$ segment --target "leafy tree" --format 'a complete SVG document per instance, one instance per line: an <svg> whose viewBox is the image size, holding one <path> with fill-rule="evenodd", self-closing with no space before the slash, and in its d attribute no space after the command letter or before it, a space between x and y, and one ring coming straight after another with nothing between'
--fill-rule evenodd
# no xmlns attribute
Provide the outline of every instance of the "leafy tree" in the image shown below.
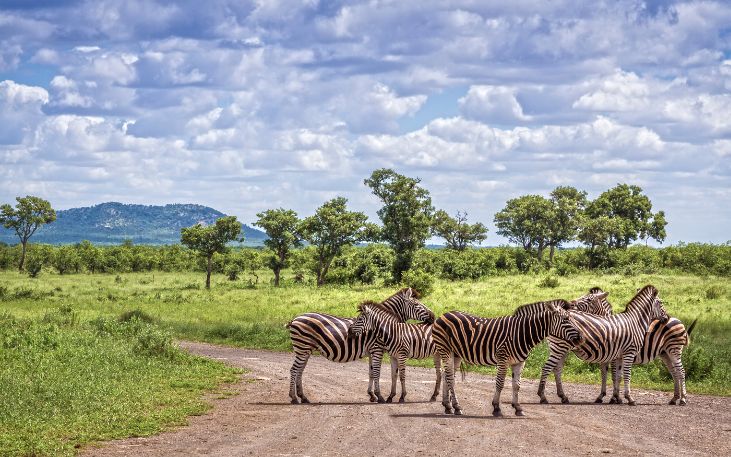
<svg viewBox="0 0 731 457"><path fill-rule="evenodd" d="M19 238L22 246L22 250L19 265L19 271L22 271L24 266L28 240L36 231L41 225L50 223L56 220L56 214L48 201L38 197L32 196L16 197L17 204L15 208L8 204L3 204L0 208L0 223L6 228L14 230Z"/></svg>
<svg viewBox="0 0 731 457"><path fill-rule="evenodd" d="M337 197L325 203L317 209L315 215L305 218L302 222L299 229L303 239L315 247L316 264L315 269L318 287L324 284L326 276L334 258L342 253L343 247L353 245L360 242L372 239L378 231L377 227L367 223L367 216L360 212L347 211L347 198Z"/></svg>
<svg viewBox="0 0 731 457"><path fill-rule="evenodd" d="M576 188L569 186L559 186L550 193L550 200L553 207L548 222L547 242L550 247L549 261L553 263L555 249L564 243L575 239L582 220L582 215L587 203L586 192L577 190Z"/></svg>
<svg viewBox="0 0 731 457"><path fill-rule="evenodd" d="M448 248L458 251L464 251L469 245L479 243L483 241L487 238L487 228L481 223L467 224L467 212L462 213L458 211L454 218L450 217L444 210L439 210L434 214L433 228L433 232L438 236L445 239Z"/></svg>
<svg viewBox="0 0 731 457"><path fill-rule="evenodd" d="M640 237L647 236L662 241L665 236L665 227L666 223L663 211L653 215L652 211L652 203L639 186L623 184L618 185L604 192L596 199L588 204L586 210L586 218L591 219L606 217L613 221L611 225L612 229L606 241L607 247L624 248Z"/></svg>
<svg viewBox="0 0 731 457"><path fill-rule="evenodd" d="M269 267L273 270L275 277L275 286L279 286L280 280L281 270L287 266L290 255L292 249L301 245L301 238L298 232L298 227L300 222L295 211L280 208L265 211L257 214L258 220L253 224L264 230L269 238L263 242L267 247L273 251L273 255L269 259Z"/></svg>
<svg viewBox="0 0 731 457"><path fill-rule="evenodd" d="M68 245L66 246L62 246L56 249L53 258L53 265L61 275L72 271L78 273L81 267L81 259L76 248L73 246Z"/></svg>
<svg viewBox="0 0 731 457"><path fill-rule="evenodd" d="M88 272L93 274L98 271L101 271L103 267L103 260L104 256L102 251L88 240L84 240L76 245L75 244L75 249L78 253L82 264L86 268Z"/></svg>
<svg viewBox="0 0 731 457"><path fill-rule="evenodd" d="M392 272L392 280L397 283L401 282L403 272L409 269L412 265L415 253L419 248L423 247L430 234L434 209L428 191L419 185L420 179L410 178L397 173L391 169L377 169L364 182L385 205L377 212L383 224L380 238L391 245L395 254L395 259Z"/></svg>
<svg viewBox="0 0 731 457"><path fill-rule="evenodd" d="M498 212L494 218L498 234L505 237L510 241L521 245L526 251L531 252L535 249L539 260L541 260L545 249L549 244L549 237L551 221L553 214L553 202L539 195L525 195L507 201L505 208Z"/></svg>
<svg viewBox="0 0 731 457"><path fill-rule="evenodd" d="M217 219L215 224L207 227L200 224L197 224L191 227L181 229L181 243L192 250L198 251L201 256L205 257L207 264L206 288L210 290L210 279L212 267L212 258L215 253L225 253L227 250L226 244L231 241L238 240L244 241L238 238L241 230L241 225L237 220L235 216L228 216Z"/></svg>

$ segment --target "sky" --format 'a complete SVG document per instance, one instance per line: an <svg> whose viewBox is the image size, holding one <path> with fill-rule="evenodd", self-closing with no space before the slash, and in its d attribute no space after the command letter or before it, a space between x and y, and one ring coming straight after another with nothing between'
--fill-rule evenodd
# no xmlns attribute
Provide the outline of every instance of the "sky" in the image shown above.
<svg viewBox="0 0 731 457"><path fill-rule="evenodd" d="M329 198L346 196L351 210L363 211L375 220L380 203L362 182L374 169L386 167L422 180L436 207L453 213L467 211L470 222L483 222L490 228L486 245L506 242L495 234L493 218L508 199L527 194L547 195L555 186L570 185L586 191L591 199L619 183L639 185L668 220L666 243L731 241L731 1L612 0L585 2L563 0L459 1L266 1L0 0L0 202L14 202L15 196L31 194L48 199L57 210L112 201L144 204L195 203L211 206L250 224L262 210L284 206L306 217Z"/></svg>

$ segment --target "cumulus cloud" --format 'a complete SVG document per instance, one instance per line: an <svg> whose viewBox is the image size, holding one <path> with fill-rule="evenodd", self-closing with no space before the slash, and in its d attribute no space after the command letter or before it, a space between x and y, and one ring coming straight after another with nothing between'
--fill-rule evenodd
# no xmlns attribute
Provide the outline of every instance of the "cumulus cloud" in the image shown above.
<svg viewBox="0 0 731 457"><path fill-rule="evenodd" d="M20 190L53 196L61 206L95 203L105 199L148 202L191 201L208 204L249 219L262 208L262 194L270 205L288 206L305 215L327 198L342 194L373 216L378 203L361 184L372 169L390 165L407 174L423 178L437 205L451 211L464 210L487 223L507 198L530 192L546 192L558 184L571 184L596 194L622 180L642 185L672 217L671 239L691 239L696 221L683 216L698 200L723 223L731 224L731 212L721 202L731 184L729 161L731 67L727 33L731 7L725 2L653 2L602 0L582 5L567 0L491 2L425 0L421 3L356 1L343 5L336 2L242 1L181 2L98 0L0 10L0 119L0 198L9 200Z"/></svg>

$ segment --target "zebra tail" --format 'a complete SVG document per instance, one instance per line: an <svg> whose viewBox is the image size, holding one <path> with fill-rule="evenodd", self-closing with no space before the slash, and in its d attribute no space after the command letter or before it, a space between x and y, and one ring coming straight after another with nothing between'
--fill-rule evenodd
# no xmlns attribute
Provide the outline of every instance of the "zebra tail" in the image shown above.
<svg viewBox="0 0 731 457"><path fill-rule="evenodd" d="M686 346L690 344L690 335L695 326L697 322L698 318L696 318L690 325L686 330L687 334L686 342Z"/></svg>

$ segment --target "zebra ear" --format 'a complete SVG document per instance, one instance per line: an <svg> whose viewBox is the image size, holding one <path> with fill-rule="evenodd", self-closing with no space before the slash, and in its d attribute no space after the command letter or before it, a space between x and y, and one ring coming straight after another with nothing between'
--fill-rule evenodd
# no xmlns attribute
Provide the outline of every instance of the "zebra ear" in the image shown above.
<svg viewBox="0 0 731 457"><path fill-rule="evenodd" d="M411 299L413 295L413 290L411 287L407 287L405 291L405 296L409 299Z"/></svg>
<svg viewBox="0 0 731 457"><path fill-rule="evenodd" d="M606 299L609 294L609 292L601 292L603 293L596 294L596 298L601 299L599 300Z"/></svg>

